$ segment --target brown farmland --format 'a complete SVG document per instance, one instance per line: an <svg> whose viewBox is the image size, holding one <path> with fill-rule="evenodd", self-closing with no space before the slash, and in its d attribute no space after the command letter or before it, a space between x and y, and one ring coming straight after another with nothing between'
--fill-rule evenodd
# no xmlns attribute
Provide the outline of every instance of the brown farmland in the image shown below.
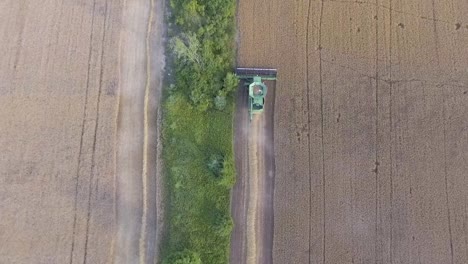
<svg viewBox="0 0 468 264"><path fill-rule="evenodd" d="M239 0L238 21L239 34L238 65L245 67L274 67L278 69L274 114L274 143L275 165L274 201L273 263L465 263L468 258L468 215L466 209L468 198L468 14L468 1L387 0L367 1L325 1ZM238 251L234 242L231 259L235 264L233 257ZM246 240L245 236L236 238L237 230L232 239Z"/></svg>
<svg viewBox="0 0 468 264"><path fill-rule="evenodd" d="M157 234L160 222L157 210L160 203L157 172L158 103L163 54L161 42L162 1L60 0L41 1L25 0L0 1L0 130L0 263L153 263L157 253Z"/></svg>
<svg viewBox="0 0 468 264"><path fill-rule="evenodd" d="M273 227L273 207L274 171L273 121L275 90L274 82L266 82L269 88L267 92L264 112L260 115L254 115L253 119L249 122L248 101L248 88L244 87L238 91L237 102L238 103L235 116L235 145L237 180L232 193L232 212L235 223L231 241L232 245L230 263L271 263L272 259Z"/></svg>

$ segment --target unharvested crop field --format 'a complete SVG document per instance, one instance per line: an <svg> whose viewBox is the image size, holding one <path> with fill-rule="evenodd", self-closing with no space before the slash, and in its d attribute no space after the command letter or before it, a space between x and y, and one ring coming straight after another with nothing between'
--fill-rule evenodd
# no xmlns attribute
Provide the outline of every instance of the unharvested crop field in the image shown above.
<svg viewBox="0 0 468 264"><path fill-rule="evenodd" d="M0 2L0 251L0 263L132 263L136 261L153 263L157 246L156 229L159 225L156 210L160 201L157 187L157 121L160 75L163 58L161 41L162 1L62 0L37 1L29 0L9 0Z"/></svg>
<svg viewBox="0 0 468 264"><path fill-rule="evenodd" d="M387 0L365 1L286 1L240 0L238 10L239 45L238 66L278 67L274 119L274 148L275 158L273 263L465 263L468 258L467 204L468 134L468 5L466 1Z"/></svg>

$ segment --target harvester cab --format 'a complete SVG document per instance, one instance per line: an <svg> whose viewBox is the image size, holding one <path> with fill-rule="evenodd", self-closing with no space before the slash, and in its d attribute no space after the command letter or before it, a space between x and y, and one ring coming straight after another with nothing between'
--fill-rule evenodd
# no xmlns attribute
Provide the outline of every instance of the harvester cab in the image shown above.
<svg viewBox="0 0 468 264"><path fill-rule="evenodd" d="M267 93L268 88L263 81L266 80L277 80L277 69L245 68L236 68L236 74L238 78L244 81L244 86L249 88L249 111L250 119L251 121L254 114L262 113L264 109L265 98Z"/></svg>

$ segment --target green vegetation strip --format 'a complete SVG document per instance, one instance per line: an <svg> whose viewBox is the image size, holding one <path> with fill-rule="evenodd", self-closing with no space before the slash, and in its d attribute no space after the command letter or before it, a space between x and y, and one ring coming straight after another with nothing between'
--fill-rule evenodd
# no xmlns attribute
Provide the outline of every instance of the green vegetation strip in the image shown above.
<svg viewBox="0 0 468 264"><path fill-rule="evenodd" d="M233 136L232 122L234 109L233 93L238 84L237 78L232 74L235 52L234 36L235 32L235 0L170 0L171 10L168 45L172 63L172 79L166 90L164 109L163 152L169 203L167 207L167 235L163 242L162 258L164 264L201 263L211 263L216 264L229 263L230 238L233 224L230 214L230 190L235 180L235 172L232 140Z"/></svg>

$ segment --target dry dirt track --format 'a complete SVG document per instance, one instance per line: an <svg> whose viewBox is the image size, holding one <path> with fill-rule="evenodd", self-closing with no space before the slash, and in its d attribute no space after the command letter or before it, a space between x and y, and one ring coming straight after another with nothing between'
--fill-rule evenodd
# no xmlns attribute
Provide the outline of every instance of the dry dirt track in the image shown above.
<svg viewBox="0 0 468 264"><path fill-rule="evenodd" d="M462 0L444 1L416 0L405 1L389 0L365 1L322 1L240 0L238 12L239 43L238 64L242 66L275 67L279 70L276 92L274 121L275 159L273 263L465 263L468 258L467 202L468 196L468 74L468 3Z"/></svg>
<svg viewBox="0 0 468 264"><path fill-rule="evenodd" d="M0 2L0 247L0 263L152 263L156 252L156 212L159 192L156 187L157 129L157 103L151 99L159 97L160 71L162 66L161 35L162 7L162 1L134 1L98 0L75 1L63 0L36 1L30 0L9 0ZM129 173L120 166L129 152L139 150L140 155L132 159L139 168ZM125 120L135 120L130 130ZM144 160L147 165L146 173L142 173ZM142 109L136 109L131 103L138 104ZM151 53L150 63L146 56ZM134 97L127 95L134 91Z"/></svg>
<svg viewBox="0 0 468 264"><path fill-rule="evenodd" d="M161 167L159 163L160 148L159 135L160 121L159 102L162 84L162 72L164 65L164 58L162 40L163 29L162 25L163 1L124 1L120 45L120 88L117 127L116 186L117 237L115 247L115 263L154 263L156 259L157 240L160 236L162 219L161 214Z"/></svg>

